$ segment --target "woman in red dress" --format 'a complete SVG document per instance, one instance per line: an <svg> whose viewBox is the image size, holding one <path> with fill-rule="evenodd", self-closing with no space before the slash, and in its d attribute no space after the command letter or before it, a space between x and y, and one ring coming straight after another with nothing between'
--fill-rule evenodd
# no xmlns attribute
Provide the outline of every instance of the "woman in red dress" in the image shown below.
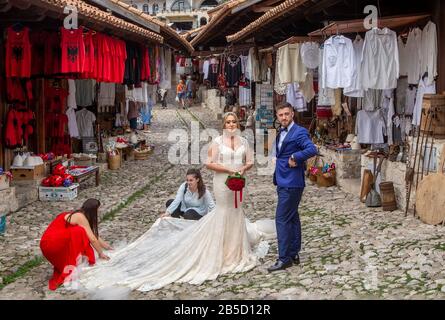
<svg viewBox="0 0 445 320"><path fill-rule="evenodd" d="M71 212L66 212L59 214L46 230L43 235L40 242L40 247L44 256L54 267L53 275L49 282L49 289L54 290L58 288L72 272L81 260L81 256L86 256L90 265L95 264L95 256L92 246L98 252L99 258L107 260L110 258L103 253L103 249L111 251L112 247L100 238L98 232L98 209L100 205L99 201L95 199L89 199L83 203L81 209Z"/></svg>

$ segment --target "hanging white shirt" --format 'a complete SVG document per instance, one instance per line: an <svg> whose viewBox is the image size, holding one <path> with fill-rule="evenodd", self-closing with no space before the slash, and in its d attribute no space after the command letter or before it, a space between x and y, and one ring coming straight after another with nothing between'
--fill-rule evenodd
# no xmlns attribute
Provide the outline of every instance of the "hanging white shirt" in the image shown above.
<svg viewBox="0 0 445 320"><path fill-rule="evenodd" d="M405 115L412 115L414 110L415 103L417 92L417 88L415 87L411 87L408 86L407 90L406 88L406 94L405 111Z"/></svg>
<svg viewBox="0 0 445 320"><path fill-rule="evenodd" d="M71 79L68 79L68 82L69 94L67 98L67 106L73 108L73 109L77 109L76 96L76 85L75 80Z"/></svg>
<svg viewBox="0 0 445 320"><path fill-rule="evenodd" d="M422 111L423 97L426 94L436 94L436 85L434 81L431 85L427 85L423 79L421 79L418 86L415 105L414 107L413 114L412 124L416 126L420 126L421 115Z"/></svg>
<svg viewBox="0 0 445 320"><path fill-rule="evenodd" d="M397 41L397 37L395 32L387 28L380 29L374 28L366 33L362 57L361 61L362 63L361 69L362 83L364 89L395 89L397 86L397 80L399 76L399 57Z"/></svg>
<svg viewBox="0 0 445 320"><path fill-rule="evenodd" d="M358 139L358 143L365 144L379 144L384 143L384 133L386 133L386 128L385 123L379 110L370 112L368 111L361 110L357 112L356 125L356 134Z"/></svg>
<svg viewBox="0 0 445 320"><path fill-rule="evenodd" d="M73 107L69 107L66 111L66 115L68 118L68 126L70 137L74 137L76 138L80 136L78 127L77 122L75 109Z"/></svg>
<svg viewBox="0 0 445 320"><path fill-rule="evenodd" d="M402 36L399 36L397 41L398 41L399 61L399 76L405 76L409 75L407 70L409 61L407 58L407 48L401 37Z"/></svg>
<svg viewBox="0 0 445 320"><path fill-rule="evenodd" d="M364 91L362 87L361 74L361 57L363 49L364 44L364 40L359 36L353 41L354 59L354 66L353 71L352 82L351 86L344 89L343 94L350 97L363 97Z"/></svg>
<svg viewBox="0 0 445 320"><path fill-rule="evenodd" d="M423 76L424 72L428 72L428 76L424 79L426 84L427 85L431 85L437 75L437 55L438 51L437 40L437 34L436 25L430 21L425 27L422 32L421 45L421 69L420 76Z"/></svg>
<svg viewBox="0 0 445 320"><path fill-rule="evenodd" d="M342 88L351 87L354 68L354 50L351 40L343 36L334 36L325 41L324 45L323 62L322 64L323 88Z"/></svg>
<svg viewBox="0 0 445 320"><path fill-rule="evenodd" d="M334 90L326 87L324 85L323 78L323 69L322 67L324 54L324 50L322 47L319 52L319 66L318 70L319 88L317 105L320 106L330 106L335 104L335 101Z"/></svg>
<svg viewBox="0 0 445 320"><path fill-rule="evenodd" d="M414 28L416 29L411 30L408 36L406 47L406 51L407 53L406 58L408 62L407 67L408 83L417 85L419 83L421 70L421 45L422 31L418 28Z"/></svg>
<svg viewBox="0 0 445 320"><path fill-rule="evenodd" d="M208 78L208 74L210 65L210 61L209 60L205 60L203 64L203 70L204 76L204 80L207 80Z"/></svg>

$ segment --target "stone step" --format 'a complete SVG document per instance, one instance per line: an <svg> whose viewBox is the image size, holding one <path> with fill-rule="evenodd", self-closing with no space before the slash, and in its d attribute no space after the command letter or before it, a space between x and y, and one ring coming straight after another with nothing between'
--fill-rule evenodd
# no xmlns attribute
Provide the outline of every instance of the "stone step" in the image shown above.
<svg viewBox="0 0 445 320"><path fill-rule="evenodd" d="M360 177L355 179L338 179L337 183L341 190L347 193L349 193L357 196L357 198L359 197L361 188L361 181Z"/></svg>
<svg viewBox="0 0 445 320"><path fill-rule="evenodd" d="M19 209L24 207L38 200L38 187L36 186L16 186L16 198L18 206Z"/></svg>

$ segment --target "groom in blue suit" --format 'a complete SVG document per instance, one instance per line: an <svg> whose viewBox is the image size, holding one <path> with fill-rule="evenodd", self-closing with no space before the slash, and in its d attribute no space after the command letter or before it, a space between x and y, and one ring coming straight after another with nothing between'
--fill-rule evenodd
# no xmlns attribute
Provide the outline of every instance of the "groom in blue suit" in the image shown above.
<svg viewBox="0 0 445 320"><path fill-rule="evenodd" d="M299 252L301 248L301 227L298 209L305 185L305 161L318 153L317 149L311 140L307 130L293 122L294 112L293 108L290 104L286 103L277 107L276 113L277 118L281 125L275 144L276 166L273 178L274 185L277 185L278 202L276 212L276 222L279 258L274 265L268 268L269 272L286 269L294 263L299 265Z"/></svg>

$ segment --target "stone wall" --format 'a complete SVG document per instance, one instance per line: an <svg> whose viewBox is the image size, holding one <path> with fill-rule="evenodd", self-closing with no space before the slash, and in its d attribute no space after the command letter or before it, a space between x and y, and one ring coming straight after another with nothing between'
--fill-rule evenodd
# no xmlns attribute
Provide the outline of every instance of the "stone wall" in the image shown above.
<svg viewBox="0 0 445 320"><path fill-rule="evenodd" d="M358 150L349 150L337 151L328 149L322 145L319 149L320 154L323 156L322 158L325 163L335 163L336 167L336 183L340 188L346 192L357 195L359 194L359 187L361 175L361 164L360 160L361 152Z"/></svg>
<svg viewBox="0 0 445 320"><path fill-rule="evenodd" d="M0 190L0 213L8 213L16 211L19 207L16 195L16 188L14 187L9 187L9 188L2 190Z"/></svg>

